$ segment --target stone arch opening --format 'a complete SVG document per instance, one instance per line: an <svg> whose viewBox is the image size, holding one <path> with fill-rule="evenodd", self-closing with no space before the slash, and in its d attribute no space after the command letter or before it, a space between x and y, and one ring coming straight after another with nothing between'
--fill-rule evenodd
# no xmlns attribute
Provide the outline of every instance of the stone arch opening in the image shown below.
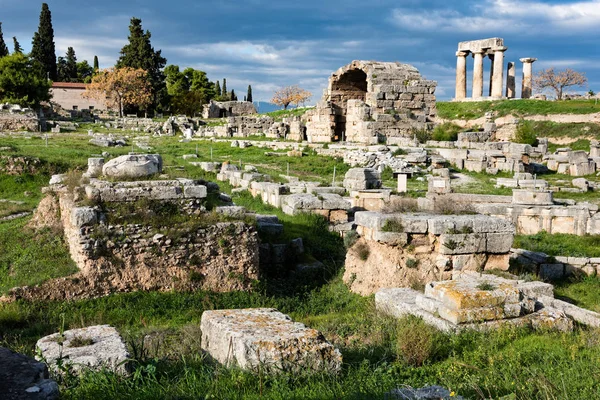
<svg viewBox="0 0 600 400"><path fill-rule="evenodd" d="M331 100L335 113L335 120L334 141L344 140L346 129L347 104L348 100L358 100L365 101L368 86L367 79L367 74L363 71L359 69L352 69L340 75L338 79L332 82L331 93Z"/></svg>

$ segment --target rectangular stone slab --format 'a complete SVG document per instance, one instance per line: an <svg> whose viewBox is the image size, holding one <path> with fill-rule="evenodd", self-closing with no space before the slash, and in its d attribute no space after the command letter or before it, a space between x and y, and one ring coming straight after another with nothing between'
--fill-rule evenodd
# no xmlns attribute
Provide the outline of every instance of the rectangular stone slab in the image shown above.
<svg viewBox="0 0 600 400"><path fill-rule="evenodd" d="M201 317L202 348L217 361L227 366L235 365L242 369L272 373L287 371L295 371L314 370L335 373L341 369L342 359L341 353L316 330L308 328L303 324L292 321L290 317L272 309L241 309L205 311Z"/></svg>
<svg viewBox="0 0 600 400"><path fill-rule="evenodd" d="M426 285L425 291L425 295L433 298L441 302L447 307L452 310L471 309L486 307L503 306L507 304L517 304L520 300L520 294L518 289L512 284L490 282L489 284L493 286L493 290L487 290L481 289L481 285L486 282L485 277L480 280L458 280L437 282Z"/></svg>

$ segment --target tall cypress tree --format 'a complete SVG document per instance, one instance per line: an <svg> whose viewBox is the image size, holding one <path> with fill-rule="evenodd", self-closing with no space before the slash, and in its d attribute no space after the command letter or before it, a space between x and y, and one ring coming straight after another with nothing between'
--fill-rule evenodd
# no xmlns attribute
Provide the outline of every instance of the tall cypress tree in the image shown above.
<svg viewBox="0 0 600 400"><path fill-rule="evenodd" d="M253 102L252 95L252 90L251 85L248 85L248 88L246 97L246 101L251 102Z"/></svg>
<svg viewBox="0 0 600 400"><path fill-rule="evenodd" d="M23 49L18 41L16 37L13 37L14 54L21 54L23 53Z"/></svg>
<svg viewBox="0 0 600 400"><path fill-rule="evenodd" d="M2 26L2 22L0 22L0 57L3 57L9 55L9 52L3 37Z"/></svg>
<svg viewBox="0 0 600 400"><path fill-rule="evenodd" d="M227 90L227 87L226 80L224 77L222 87L222 97L225 98L226 101L229 94Z"/></svg>
<svg viewBox="0 0 600 400"><path fill-rule="evenodd" d="M231 101L237 101L237 94L236 96L235 92L233 88L230 94L230 96L229 96Z"/></svg>
<svg viewBox="0 0 600 400"><path fill-rule="evenodd" d="M66 55L65 75L66 80L70 82L77 82L78 80L77 59L73 47L68 47Z"/></svg>
<svg viewBox="0 0 600 400"><path fill-rule="evenodd" d="M155 110L165 102L168 98L164 74L162 70L165 66L167 61L161 54L161 50L155 51L150 42L151 32L142 30L142 20L134 17L131 20L129 29L130 33L128 38L130 42L121 49L120 56L116 65L117 68L123 67L138 68L144 69L148 74L149 80L153 89L153 103L150 109Z"/></svg>
<svg viewBox="0 0 600 400"><path fill-rule="evenodd" d="M94 72L97 72L99 69L99 61L97 56L95 54L93 64L93 68Z"/></svg>
<svg viewBox="0 0 600 400"><path fill-rule="evenodd" d="M54 39L54 32L52 22L51 13L46 3L43 3L40 18L38 30L34 35L33 40L33 44L31 53L31 57L40 64L51 80L57 80L57 62Z"/></svg>
<svg viewBox="0 0 600 400"><path fill-rule="evenodd" d="M215 86L215 93L217 98L219 98L221 96L222 92L221 88L220 83L219 81L216 81Z"/></svg>

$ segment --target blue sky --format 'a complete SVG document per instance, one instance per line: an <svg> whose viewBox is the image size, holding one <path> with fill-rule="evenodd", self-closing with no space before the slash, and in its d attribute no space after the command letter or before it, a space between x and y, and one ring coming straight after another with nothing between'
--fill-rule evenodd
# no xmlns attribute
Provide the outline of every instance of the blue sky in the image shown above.
<svg viewBox="0 0 600 400"><path fill-rule="evenodd" d="M87 59L91 63L94 55L99 55L101 68L112 66L127 39L129 20L134 16L142 19L144 28L150 30L154 47L162 50L169 63L205 70L211 80L228 78L228 87L243 95L248 84L252 84L255 100L268 101L276 88L296 83L313 92L313 102L319 99L330 75L337 69L355 59L398 61L415 65L426 78L438 81L438 99L450 99L454 93L457 42L492 37L503 37L508 48L505 61L517 61L517 76L521 73L519 58L538 57L534 71L553 66L560 69L567 67L586 72L590 89L600 92L600 0L576 1L457 0L453 1L379 0L335 0L331 1L297 0L292 2L256 0L242 1L140 0L84 2L71 0L48 0L52 12L58 56L64 54L68 46L74 47L79 60ZM16 36L26 51L30 51L32 35L37 28L41 2L29 0L0 0L0 19L7 44L12 48L11 37ZM469 74L472 68L471 58L468 63Z"/></svg>

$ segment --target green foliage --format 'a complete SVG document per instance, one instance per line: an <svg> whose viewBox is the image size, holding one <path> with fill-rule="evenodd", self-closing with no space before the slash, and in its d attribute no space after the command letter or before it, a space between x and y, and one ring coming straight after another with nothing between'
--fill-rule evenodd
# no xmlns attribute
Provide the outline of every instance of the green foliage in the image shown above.
<svg viewBox="0 0 600 400"><path fill-rule="evenodd" d="M384 232L390 232L399 233L404 232L404 227L401 220L396 218L392 218L387 220L381 229Z"/></svg>
<svg viewBox="0 0 600 400"><path fill-rule="evenodd" d="M581 307L597 312L600 312L600 292L598 289L600 286L600 276L587 276L573 281L565 281L555 284L555 293L557 297L576 304Z"/></svg>
<svg viewBox="0 0 600 400"><path fill-rule="evenodd" d="M462 129L461 127L455 124L451 123L442 123L444 124L437 125L434 129L432 135L432 140L437 141L456 141L458 138L458 134Z"/></svg>
<svg viewBox="0 0 600 400"><path fill-rule="evenodd" d="M253 102L252 92L252 88L251 85L248 85L247 93L246 97L246 101L251 102Z"/></svg>
<svg viewBox="0 0 600 400"><path fill-rule="evenodd" d="M162 71L167 61L162 55L161 50L155 51L151 44L151 34L149 30L143 31L141 19L133 17L130 21L128 43L121 49L120 56L115 66L116 68L127 67L138 69L142 69L148 72L149 79L152 86L153 102L150 110L158 110L167 100L167 93L164 75Z"/></svg>
<svg viewBox="0 0 600 400"><path fill-rule="evenodd" d="M23 50L21 46L16 37L13 37L13 48L14 54L22 54L23 52Z"/></svg>
<svg viewBox="0 0 600 400"><path fill-rule="evenodd" d="M50 97L49 93L50 83L40 72L39 68L33 65L30 59L22 54L15 54L0 58L0 102L16 103L22 106L33 107L37 107L41 101L48 101Z"/></svg>
<svg viewBox="0 0 600 400"><path fill-rule="evenodd" d="M363 241L364 242L360 242L356 243L352 249L355 253L358 258L363 261L367 261L370 255L370 250L368 245Z"/></svg>
<svg viewBox="0 0 600 400"><path fill-rule="evenodd" d="M58 57L57 68L57 80L61 82L80 82L78 74L78 65L77 60L74 49L69 46L65 57Z"/></svg>
<svg viewBox="0 0 600 400"><path fill-rule="evenodd" d="M183 114L193 116L202 110L202 105L208 103L209 100L214 98L216 94L214 89L214 85L209 81L205 72L191 68L187 68L181 73L177 65L168 65L164 71L166 78L167 91L171 99L170 102L171 112L177 114Z"/></svg>
<svg viewBox="0 0 600 400"><path fill-rule="evenodd" d="M345 249L349 249L350 248L358 241L359 237L358 233L356 231L352 230L352 231L347 232L344 236L343 240Z"/></svg>
<svg viewBox="0 0 600 400"><path fill-rule="evenodd" d="M313 107L301 107L297 108L292 108L284 110L279 110L267 113L264 114L273 118L277 121L281 121L284 118L299 117L303 115L307 111Z"/></svg>
<svg viewBox="0 0 600 400"><path fill-rule="evenodd" d="M441 350L444 339L444 335L433 327L427 324L420 318L410 316L398 322L397 341L397 349L398 357L407 365L413 367L422 367L427 361L431 362Z"/></svg>
<svg viewBox="0 0 600 400"><path fill-rule="evenodd" d="M416 128L412 130L413 137L414 136L420 143L424 143L423 144L432 139L432 132L426 129L416 129Z"/></svg>
<svg viewBox="0 0 600 400"><path fill-rule="evenodd" d="M80 336L77 336L70 340L69 344L68 346L72 348L83 347L88 346L94 344L94 340L90 338L84 338Z"/></svg>
<svg viewBox="0 0 600 400"><path fill-rule="evenodd" d="M2 22L0 22L0 58L9 55L9 52L3 36L2 27Z"/></svg>
<svg viewBox="0 0 600 400"><path fill-rule="evenodd" d="M30 55L33 60L40 65L44 78L47 73L50 79L55 82L58 76L57 69L57 63L54 39L54 30L53 30L51 13L47 4L42 2L42 9L40 14L38 31L34 34L32 48Z"/></svg>
<svg viewBox="0 0 600 400"><path fill-rule="evenodd" d="M600 235L589 235L581 236L566 234L551 234L543 231L533 235L516 235L514 242L513 247L538 252L542 252L550 256L581 257L600 257Z"/></svg>
<svg viewBox="0 0 600 400"><path fill-rule="evenodd" d="M98 56L96 55L94 56L93 65L93 71L95 72L99 70L99 63Z"/></svg>
<svg viewBox="0 0 600 400"><path fill-rule="evenodd" d="M514 139L516 143L528 144L533 146L537 145L538 141L537 139L538 135L533 125L530 121L520 121L517 127Z"/></svg>
<svg viewBox="0 0 600 400"><path fill-rule="evenodd" d="M87 61L88 60L83 60L85 61L79 62L76 64L77 76L77 81L79 82L86 83L90 83L95 70L91 67Z"/></svg>
<svg viewBox="0 0 600 400"><path fill-rule="evenodd" d="M496 286L488 282L481 282L477 287L477 289L484 291L492 291L496 289Z"/></svg>
<svg viewBox="0 0 600 400"><path fill-rule="evenodd" d="M419 264L420 263L418 259L411 258L407 258L405 262L406 267L411 269L415 269L418 268Z"/></svg>

